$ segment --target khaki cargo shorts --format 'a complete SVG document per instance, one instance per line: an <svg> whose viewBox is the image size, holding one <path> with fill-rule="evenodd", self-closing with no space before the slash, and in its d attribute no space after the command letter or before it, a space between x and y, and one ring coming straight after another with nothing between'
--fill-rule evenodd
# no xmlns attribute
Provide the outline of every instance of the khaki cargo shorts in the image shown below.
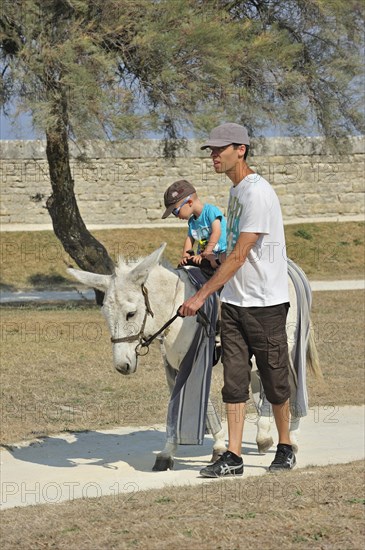
<svg viewBox="0 0 365 550"><path fill-rule="evenodd" d="M224 385L222 391L222 395L224 403L236 403L248 401L252 366L251 359L254 354L266 396L269 402L273 404L282 404L290 397L289 372L289 361L286 328L286 320L289 303L265 307L240 307L222 302L221 325L222 359L224 370Z"/></svg>

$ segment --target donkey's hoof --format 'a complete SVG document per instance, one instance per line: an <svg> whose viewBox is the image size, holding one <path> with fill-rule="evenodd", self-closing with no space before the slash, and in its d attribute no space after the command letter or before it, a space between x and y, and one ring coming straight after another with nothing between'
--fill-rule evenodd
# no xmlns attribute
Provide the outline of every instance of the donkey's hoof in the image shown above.
<svg viewBox="0 0 365 550"><path fill-rule="evenodd" d="M157 457L154 465L152 469L152 471L163 471L172 470L174 465L174 460L170 457Z"/></svg>
<svg viewBox="0 0 365 550"><path fill-rule="evenodd" d="M217 461L222 455L225 451L226 450L220 449L218 450L213 450L212 456L210 460L210 463L213 463Z"/></svg>
<svg viewBox="0 0 365 550"><path fill-rule="evenodd" d="M273 439L271 437L255 442L257 443L258 451L261 454L265 454L273 445Z"/></svg>

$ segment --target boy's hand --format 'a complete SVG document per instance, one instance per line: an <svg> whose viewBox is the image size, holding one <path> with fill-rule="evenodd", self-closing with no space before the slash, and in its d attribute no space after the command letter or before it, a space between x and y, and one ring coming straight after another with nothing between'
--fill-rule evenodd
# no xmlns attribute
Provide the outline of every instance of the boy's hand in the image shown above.
<svg viewBox="0 0 365 550"><path fill-rule="evenodd" d="M216 269L219 265L216 260L216 258L215 254L211 253L206 253L205 251L201 253L202 258L207 259L210 263L213 269Z"/></svg>
<svg viewBox="0 0 365 550"><path fill-rule="evenodd" d="M191 259L196 265L200 265L202 261L202 259L203 259L201 255L195 255L191 257Z"/></svg>
<svg viewBox="0 0 365 550"><path fill-rule="evenodd" d="M180 261L178 265L180 266L182 265L186 265L187 261L193 257L194 255L194 251L192 250L187 250L185 253L184 251Z"/></svg>
<svg viewBox="0 0 365 550"><path fill-rule="evenodd" d="M186 265L187 261L192 257L190 256L183 256L180 260L179 264L178 264L179 266L184 265Z"/></svg>

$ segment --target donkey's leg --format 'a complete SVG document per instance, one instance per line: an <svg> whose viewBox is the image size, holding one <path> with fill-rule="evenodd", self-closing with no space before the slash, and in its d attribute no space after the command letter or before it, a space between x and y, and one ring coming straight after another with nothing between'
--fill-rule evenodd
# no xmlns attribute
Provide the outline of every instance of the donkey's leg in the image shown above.
<svg viewBox="0 0 365 550"><path fill-rule="evenodd" d="M273 421L273 416L272 409L271 405L266 398L265 394L263 394L261 400L260 399L259 416L257 422L257 428L256 441L258 448L259 453L262 454L266 453L272 446L274 442L272 437L270 434L271 428Z"/></svg>
<svg viewBox="0 0 365 550"><path fill-rule="evenodd" d="M257 428L256 441L259 453L262 454L266 453L273 445L273 440L270 434L271 427L273 422L273 414L271 405L266 398L260 378L257 370L253 370L252 373L251 385L254 401L258 416L257 423L256 422Z"/></svg>
<svg viewBox="0 0 365 550"><path fill-rule="evenodd" d="M261 391L260 398L257 403L255 403L259 416L257 422L257 433L256 440L259 452L263 454L269 450L273 444L273 440L270 435L270 431L274 420L271 404L267 400L261 384ZM296 416L292 411L290 419L290 424L289 428L290 432L290 439L294 453L298 453L298 439L300 431L300 417Z"/></svg>
<svg viewBox="0 0 365 550"><path fill-rule="evenodd" d="M211 458L211 462L215 462L226 450L225 437L225 432L221 424L220 420L213 403L209 397L207 407L207 413L206 422L208 430L213 436L214 440L213 449L213 453Z"/></svg>
<svg viewBox="0 0 365 550"><path fill-rule="evenodd" d="M177 444L167 441L163 450L157 454L156 458L155 463L152 469L154 471L165 471L169 469L173 469L174 461L173 459L176 453ZM175 384L175 381L178 371L171 366L166 359L166 355L164 351L164 347L161 343L161 350L163 358L165 370L166 378L169 390L171 395L173 389Z"/></svg>
<svg viewBox="0 0 365 550"><path fill-rule="evenodd" d="M161 471L172 470L174 465L174 461L173 457L174 457L176 453L177 445L173 443L166 442L165 446L163 450L157 454L156 458L155 463L152 469L154 471Z"/></svg>

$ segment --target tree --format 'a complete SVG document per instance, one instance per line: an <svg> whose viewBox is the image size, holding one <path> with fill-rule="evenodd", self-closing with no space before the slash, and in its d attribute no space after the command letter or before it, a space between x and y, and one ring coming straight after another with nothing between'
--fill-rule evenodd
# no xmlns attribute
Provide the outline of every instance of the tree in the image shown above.
<svg viewBox="0 0 365 550"><path fill-rule="evenodd" d="M3 73L1 96L5 107L10 100L15 98L21 108L30 110L35 125L44 130L47 144L46 150L53 193L46 202L55 232L65 249L82 269L99 273L112 273L113 264L106 250L88 231L80 215L76 202L69 160L69 140L106 137L110 139L139 136L146 130L161 129L165 136L165 154L172 155L181 142L178 138L180 120L189 120L205 98L216 99L218 86L229 81L230 75L228 56L232 48L232 31L222 29L222 13L215 9L215 2L200 3L182 0L151 2L147 0L93 0L9 0L4 2L0 21ZM223 46L227 53L222 56L218 51Z"/></svg>
<svg viewBox="0 0 365 550"><path fill-rule="evenodd" d="M237 94L247 108L241 116L249 127L257 131L258 125L283 124L287 131L295 134L318 133L332 139L341 138L355 132L364 132L364 73L363 69L364 37L364 4L357 0L232 0L223 2L232 20L240 23L240 37L244 45L241 54L235 58L233 81L233 101L224 107L234 115L240 116L237 99Z"/></svg>
<svg viewBox="0 0 365 550"><path fill-rule="evenodd" d="M242 120L256 136L261 128L274 124L283 124L293 133L307 132L308 126L317 124L319 131L329 138L364 129L363 118L358 104L361 79L362 13L357 0L244 0L4 0L0 23L2 78L0 93L4 110L12 100L32 114L34 124L45 132L52 193L47 202L55 233L68 253L82 269L102 273L113 272L113 264L106 250L87 230L77 207L69 161L69 140L81 141L92 138L118 139L140 137L147 131L156 130L164 137L164 155L172 157L183 144L187 129L205 131L223 119Z"/></svg>

